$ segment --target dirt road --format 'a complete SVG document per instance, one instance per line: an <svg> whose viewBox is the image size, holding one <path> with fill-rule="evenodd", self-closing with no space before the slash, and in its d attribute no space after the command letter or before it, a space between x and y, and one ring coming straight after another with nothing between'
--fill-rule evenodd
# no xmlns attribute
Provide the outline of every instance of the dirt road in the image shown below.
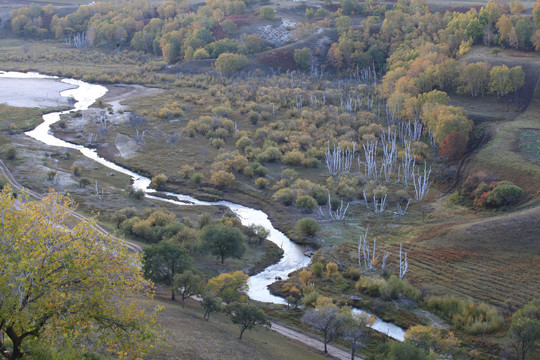
<svg viewBox="0 0 540 360"><path fill-rule="evenodd" d="M299 342L312 348L317 349L323 351L324 347L324 343L323 342L313 338L310 336L299 331L280 325L276 323L272 322L271 329L272 330L282 335L291 339ZM349 352L340 349L331 345L327 345L328 355L341 360L348 360L352 358ZM358 356L355 356L355 359L362 360L362 358Z"/></svg>

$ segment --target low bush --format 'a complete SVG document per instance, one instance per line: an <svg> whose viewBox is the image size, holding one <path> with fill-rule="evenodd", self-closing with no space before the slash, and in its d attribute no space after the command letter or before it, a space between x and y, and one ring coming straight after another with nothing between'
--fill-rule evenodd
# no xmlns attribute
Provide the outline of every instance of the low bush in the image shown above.
<svg viewBox="0 0 540 360"><path fill-rule="evenodd" d="M315 262L311 264L310 268L312 273L317 277L321 277L323 272L324 267L323 263L319 262Z"/></svg>
<svg viewBox="0 0 540 360"><path fill-rule="evenodd" d="M360 270L353 268L349 268L343 273L343 277L356 281L359 280L361 275Z"/></svg>
<svg viewBox="0 0 540 360"><path fill-rule="evenodd" d="M284 188L277 191L276 191L272 197L273 200L276 201L280 202L287 206L292 205L296 198L296 192L293 190L289 188Z"/></svg>
<svg viewBox="0 0 540 360"><path fill-rule="evenodd" d="M301 165L303 160L304 160L304 154L301 152L297 150L292 150L284 155L282 160L283 164L288 165Z"/></svg>
<svg viewBox="0 0 540 360"><path fill-rule="evenodd" d="M357 290L374 297L381 296L387 299L398 299L401 297L406 297L412 300L417 301L420 297L420 291L408 283L408 281L400 279L396 275L392 275L386 280L377 276L361 276L355 286Z"/></svg>
<svg viewBox="0 0 540 360"><path fill-rule="evenodd" d="M317 202L311 196L307 195L302 195L297 198L296 202L296 206L301 209L306 213L310 213L317 206Z"/></svg>
<svg viewBox="0 0 540 360"><path fill-rule="evenodd" d="M420 296L420 291L408 283L408 281L401 279L394 275L391 275L386 282L385 286L381 289L381 293L385 298L390 299L398 299L401 295L413 300L417 301Z"/></svg>
<svg viewBox="0 0 540 360"><path fill-rule="evenodd" d="M521 188L510 183L504 184L499 183L486 197L486 202L488 206L499 207L501 206L512 205L516 203L520 200L523 195L523 191Z"/></svg>
<svg viewBox="0 0 540 360"><path fill-rule="evenodd" d="M259 189L263 189L267 187L269 182L267 179L260 177L255 180L255 184Z"/></svg>
<svg viewBox="0 0 540 360"><path fill-rule="evenodd" d="M315 219L311 218L303 218L299 220L298 220L297 224L296 229L298 233L304 236L311 237L315 235L320 229L320 226Z"/></svg>
<svg viewBox="0 0 540 360"><path fill-rule="evenodd" d="M381 289L386 285L386 281L384 279L377 277L365 276L361 276L357 282L355 286L357 290L364 293L374 297L378 297L381 293Z"/></svg>
<svg viewBox="0 0 540 360"><path fill-rule="evenodd" d="M465 299L454 296L439 296L437 297L431 297L427 299L426 304L428 307L440 316L448 320L452 325L458 329L474 335L479 334L491 333L500 329L504 324L504 319L495 307L481 302L479 303L469 299Z"/></svg>

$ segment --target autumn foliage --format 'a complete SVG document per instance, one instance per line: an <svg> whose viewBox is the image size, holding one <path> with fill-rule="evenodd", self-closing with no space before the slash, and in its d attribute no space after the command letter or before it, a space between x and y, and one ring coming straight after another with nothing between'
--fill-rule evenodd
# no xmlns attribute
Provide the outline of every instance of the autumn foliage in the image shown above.
<svg viewBox="0 0 540 360"><path fill-rule="evenodd" d="M439 154L450 160L457 160L461 158L464 154L466 150L467 144L467 140L465 135L461 133L456 131L451 131L442 141L440 145Z"/></svg>
<svg viewBox="0 0 540 360"><path fill-rule="evenodd" d="M117 240L99 233L90 223L81 222L71 228L67 225L75 206L69 198L52 192L42 200L33 202L20 195L17 200L13 197L11 188L7 186L0 194L1 239L0 244L0 331L4 336L0 337L0 349L6 358L15 359L24 357L26 352L38 349L56 354L55 358L72 358L68 352L83 343L88 351L110 351L125 357L140 357L154 340L155 316L145 313L141 304L131 297L136 294L147 294L152 284L143 278L139 256L131 253Z"/></svg>

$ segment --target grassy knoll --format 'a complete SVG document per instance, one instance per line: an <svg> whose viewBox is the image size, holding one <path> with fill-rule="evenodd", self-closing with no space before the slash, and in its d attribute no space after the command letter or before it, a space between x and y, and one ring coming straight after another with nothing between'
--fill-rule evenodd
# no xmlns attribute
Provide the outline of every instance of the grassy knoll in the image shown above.
<svg viewBox="0 0 540 360"><path fill-rule="evenodd" d="M537 157L536 150L532 150L533 154L523 152L520 148L521 144L527 140L519 135L526 129L538 131L540 127L538 116L540 109L540 88L537 88L533 99L529 108L512 122L498 124L493 129L493 138L487 146L480 150L475 158L473 168L478 170L487 169L494 174L502 178L508 179L521 187L529 193L537 191L540 180L540 166L529 159L527 154Z"/></svg>
<svg viewBox="0 0 540 360"><path fill-rule="evenodd" d="M158 319L165 331L164 339L165 345L148 358L155 359L199 359L203 358L244 359L325 359L323 355L264 328L256 328L245 333L242 340L238 340L239 330L238 326L232 323L223 313L212 313L208 322L203 320L204 310L196 303L188 301L184 309L177 303L157 298L151 303L164 307Z"/></svg>

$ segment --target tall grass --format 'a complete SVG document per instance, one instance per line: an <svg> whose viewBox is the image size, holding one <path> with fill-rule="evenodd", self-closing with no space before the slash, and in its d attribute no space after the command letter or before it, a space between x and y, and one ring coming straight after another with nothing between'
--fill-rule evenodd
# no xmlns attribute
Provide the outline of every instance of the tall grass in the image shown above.
<svg viewBox="0 0 540 360"><path fill-rule="evenodd" d="M504 319L495 307L482 302L474 302L473 300L460 298L452 295L453 296L446 296L430 297L425 301L428 307L442 317L448 320L456 328L472 335L490 333L500 330L504 324Z"/></svg>
<svg viewBox="0 0 540 360"><path fill-rule="evenodd" d="M386 280L383 278L376 276L361 276L355 285L356 289L369 295L375 297L381 296L386 299L397 299L403 296L415 301L419 299L420 295L420 291L410 284L405 280L401 280L393 274Z"/></svg>

